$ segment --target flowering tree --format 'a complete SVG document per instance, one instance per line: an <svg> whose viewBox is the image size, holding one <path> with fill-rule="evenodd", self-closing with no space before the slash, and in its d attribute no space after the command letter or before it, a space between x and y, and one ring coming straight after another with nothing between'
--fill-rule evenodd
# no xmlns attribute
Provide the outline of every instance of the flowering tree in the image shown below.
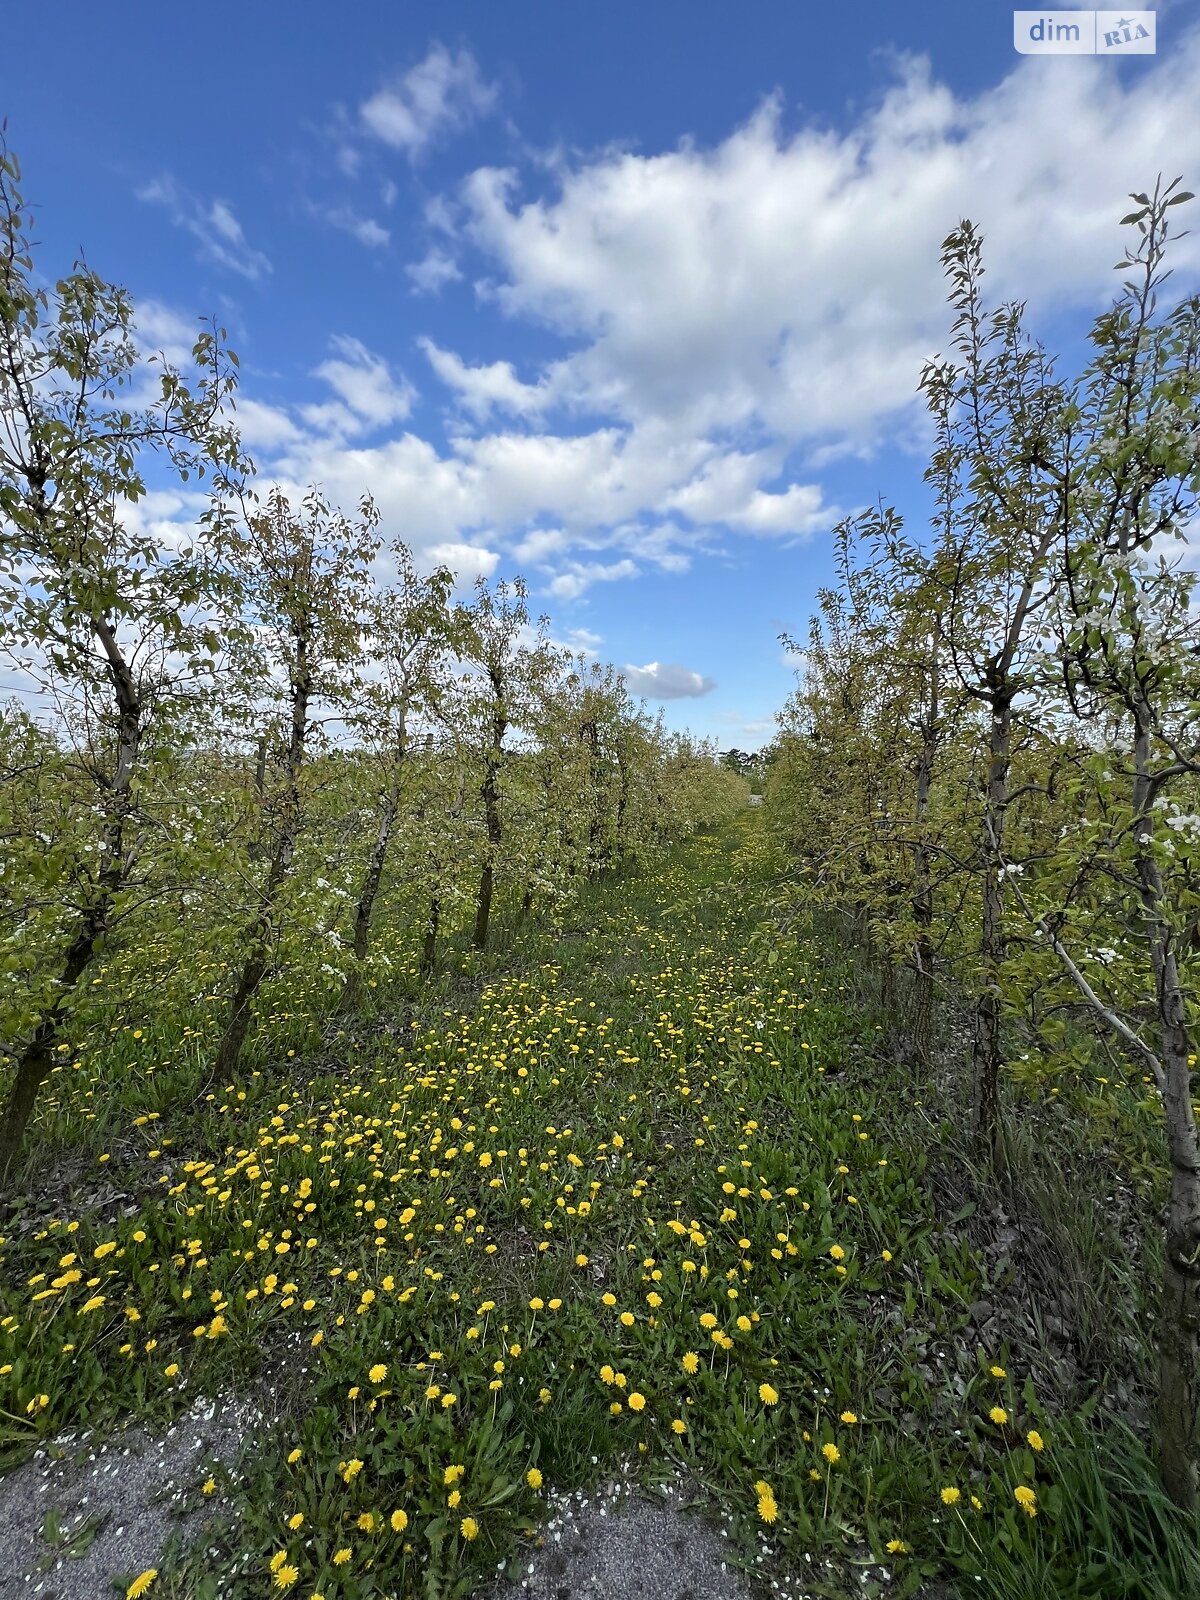
<svg viewBox="0 0 1200 1600"><path fill-rule="evenodd" d="M4 1005L2 1047L13 1076L0 1122L0 1175L12 1164L81 980L117 922L175 878L166 776L186 739L189 714L217 655L227 588L206 526L178 545L163 545L139 515L148 458L158 457L175 481L240 470L237 437L222 419L222 405L233 389L235 361L216 326L201 329L192 352L193 377L186 379L162 360L144 363L136 344L130 297L81 263L51 291L38 287L16 160L0 144L0 645L60 735L43 753L71 796L50 833L16 826L9 839L12 884L4 967L22 978L18 998Z"/></svg>
<svg viewBox="0 0 1200 1600"><path fill-rule="evenodd" d="M248 912L237 942L243 954L236 970L214 1070L217 1083L233 1077L252 1021L252 1003L269 969L308 807L305 779L315 741L326 737L328 719L345 720L354 699L362 657L369 565L376 552L376 512L365 499L355 521L333 510L315 489L295 509L278 488L270 493L263 508L243 501L240 516L223 516L223 532L240 585L248 625L240 644L239 672L243 683L259 686L259 694L246 697L250 714L265 718L252 866L244 876L249 892Z"/></svg>
<svg viewBox="0 0 1200 1600"><path fill-rule="evenodd" d="M369 949L372 920L411 770L412 740L422 723L429 732L445 689L453 650L455 620L448 606L454 575L442 566L426 577L417 573L408 546L396 541L389 552L397 572L396 581L372 595L365 616L365 648L375 669L366 677L347 725L365 750L376 789L371 848L362 870L355 907L349 966L341 1000L343 1010L352 1006Z"/></svg>

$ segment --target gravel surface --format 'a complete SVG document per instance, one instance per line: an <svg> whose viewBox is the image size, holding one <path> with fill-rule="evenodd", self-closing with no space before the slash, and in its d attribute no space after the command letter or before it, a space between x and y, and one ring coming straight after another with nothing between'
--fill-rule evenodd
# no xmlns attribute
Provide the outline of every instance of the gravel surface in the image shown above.
<svg viewBox="0 0 1200 1600"><path fill-rule="evenodd" d="M203 1469L216 1460L231 1466L259 1414L251 1402L198 1400L164 1433L155 1437L134 1425L99 1442L67 1435L44 1444L29 1461L0 1478L0 1596L5 1600L107 1600L124 1593L124 1584L147 1568L157 1566L172 1535L180 1531L186 1540L198 1539L205 1520L202 1507L183 1515L181 1501L197 1487ZM51 1540L53 1513L58 1513L58 1539Z"/></svg>
<svg viewBox="0 0 1200 1600"><path fill-rule="evenodd" d="M730 1539L710 1524L684 1512L677 1494L651 1500L613 1485L586 1496L574 1496L560 1503L541 1533L542 1546L526 1558L520 1578L496 1586L487 1600L638 1600L750 1600L750 1591L730 1563Z"/></svg>

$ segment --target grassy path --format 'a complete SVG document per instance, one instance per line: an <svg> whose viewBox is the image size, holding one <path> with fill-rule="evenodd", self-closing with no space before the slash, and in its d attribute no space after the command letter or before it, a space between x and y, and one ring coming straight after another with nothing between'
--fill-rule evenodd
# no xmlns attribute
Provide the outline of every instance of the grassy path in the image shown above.
<svg viewBox="0 0 1200 1600"><path fill-rule="evenodd" d="M8 1219L0 1340L0 1394L10 1445L126 1413L163 1421L202 1395L261 1394L269 1408L240 1472L198 1473L191 1497L237 1514L201 1562L163 1566L150 1594L335 1597L468 1593L537 1526L549 1494L593 1481L632 1458L649 1477L682 1474L729 1521L744 1557L799 1593L915 1594L930 1573L1003 1546L1020 1569L1055 1532L1055 1441L1016 1352L976 1349L961 1334L984 1285L972 1252L932 1213L919 1165L890 1132L897 1085L871 1058L863 1026L845 1012L838 970L812 947L769 965L757 940L768 888L754 831L697 842L654 874L598 886L561 936L532 932L470 1005L437 1007L409 1026L373 1030L319 1071L303 1054L192 1111L145 1121L142 1075L102 1089L114 1160L87 1155L71 1199L39 1219L23 1209ZM124 1200L95 1202L100 1180Z"/></svg>

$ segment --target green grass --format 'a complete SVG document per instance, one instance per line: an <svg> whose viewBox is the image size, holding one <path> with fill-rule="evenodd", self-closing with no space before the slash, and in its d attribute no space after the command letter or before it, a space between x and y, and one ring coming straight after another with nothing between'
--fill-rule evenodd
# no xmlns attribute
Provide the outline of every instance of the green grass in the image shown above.
<svg viewBox="0 0 1200 1600"><path fill-rule="evenodd" d="M913 1086L875 1055L876 1028L856 1007L849 958L806 937L764 961L770 874L754 827L694 842L655 873L597 883L563 929L524 927L501 958L464 958L428 991L405 985L370 992L371 1015L337 1029L316 1013L317 974L275 988L244 1083L187 1104L203 1077L203 1026L153 1016L88 1021L55 1083L55 1138L39 1158L61 1176L47 1198L15 1207L5 1228L0 1417L12 1453L65 1426L104 1425L125 1411L164 1422L200 1394L265 1391L275 1400L240 1478L214 1477L232 1516L219 1557L162 1573L158 1593L348 1597L467 1594L537 1529L550 1490L571 1490L632 1459L652 1479L671 1469L700 1482L749 1559L765 1548L772 1575L801 1575L820 1554L845 1574L828 1592L863 1594L915 1595L933 1573L964 1575L964 1595L1160 1598L1197 1592L1193 1530L1163 1505L1135 1440L1070 1413L1035 1381L1034 1351L977 1347L970 1309L989 1288L986 1261L935 1203L912 1127ZM1017 1486L1034 1489L1037 1517L1020 1509Z"/></svg>

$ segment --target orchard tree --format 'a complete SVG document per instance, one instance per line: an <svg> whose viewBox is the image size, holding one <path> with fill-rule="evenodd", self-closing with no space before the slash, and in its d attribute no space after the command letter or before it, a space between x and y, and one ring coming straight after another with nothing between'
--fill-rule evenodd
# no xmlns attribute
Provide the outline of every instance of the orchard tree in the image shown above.
<svg viewBox="0 0 1200 1600"><path fill-rule="evenodd" d="M372 663L347 724L365 756L376 792L373 838L355 904L349 966L341 1000L342 1010L352 1006L369 952L372 921L412 766L414 728L430 733L446 687L453 654L455 626L448 602L455 575L443 566L427 576L417 574L409 548L397 540L388 550L397 574L394 582L371 596L366 612L364 646Z"/></svg>
<svg viewBox="0 0 1200 1600"><path fill-rule="evenodd" d="M497 874L505 862L506 832L504 810L505 781L512 757L511 737L529 727L539 686L554 679L563 655L550 644L546 634L547 618L532 626L527 604L527 591L522 580L502 581L490 588L482 578L477 581L474 603L459 610L461 649L468 672L459 689L459 735L470 760L478 770L484 839L472 939L476 950L486 950Z"/></svg>
<svg viewBox="0 0 1200 1600"><path fill-rule="evenodd" d="M83 977L119 919L170 876L161 815L162 775L177 754L190 703L205 684L219 645L228 592L207 526L167 545L151 532L139 511L151 459L168 482L210 476L219 484L243 469L236 435L222 417L237 365L216 325L199 330L187 378L158 357L145 361L136 344L134 308L128 294L80 262L50 290L39 285L16 160L0 142L0 646L57 730L50 762L74 787L78 801L51 842L30 834L15 842L10 862L28 887L7 934L3 966L23 977L20 1003L6 1007L2 1045L12 1075L0 1123L0 1175L10 1170Z"/></svg>
<svg viewBox="0 0 1200 1600"><path fill-rule="evenodd" d="M1060 570L1055 558L1062 535L1062 461L1071 436L1065 395L1045 351L1025 335L1022 304L1011 303L989 312L983 300L982 238L966 220L944 242L942 259L950 284L955 359L930 362L921 378L937 434L927 479L934 488L945 536L932 575L942 591L930 600L938 618L947 665L962 693L979 707L987 723L976 851L982 898L972 1053L972 1085L975 1139L979 1152L1000 1169L1004 1159L999 1094L1005 1008L1002 975L1007 943L1003 872L1015 743L1036 718L1046 608L1053 602Z"/></svg>
<svg viewBox="0 0 1200 1600"><path fill-rule="evenodd" d="M1074 449L1061 477L1064 523L1057 656L1072 714L1104 734L1102 749L1073 765L1071 826L1064 828L1052 861L1025 887L1015 878L1014 895L1095 1022L1154 1083L1162 1099L1169 1181L1159 1339L1158 1441L1164 1486L1178 1504L1200 1510L1200 1153L1190 1079L1198 1041L1196 986L1200 917L1200 643L1194 574L1169 560L1171 538L1184 538L1200 500L1200 296L1160 310L1173 207L1191 198L1175 182L1134 197L1136 209L1124 221L1138 230L1138 244L1117 266L1128 274L1123 295L1093 328L1094 359L1078 388L1073 409ZM1147 993L1153 999L1153 1022L1144 1013Z"/></svg>
<svg viewBox="0 0 1200 1600"><path fill-rule="evenodd" d="M306 784L314 743L325 744L331 722L342 726L358 698L367 614L369 568L378 548L374 503L364 498L354 519L331 507L317 490L310 490L297 507L276 487L262 506L250 499L222 511L222 534L240 585L247 626L237 667L249 716L262 719L259 803L249 908L236 942L243 953L235 972L214 1070L215 1081L225 1085L234 1077L252 1019L253 1002L272 965L308 808Z"/></svg>

